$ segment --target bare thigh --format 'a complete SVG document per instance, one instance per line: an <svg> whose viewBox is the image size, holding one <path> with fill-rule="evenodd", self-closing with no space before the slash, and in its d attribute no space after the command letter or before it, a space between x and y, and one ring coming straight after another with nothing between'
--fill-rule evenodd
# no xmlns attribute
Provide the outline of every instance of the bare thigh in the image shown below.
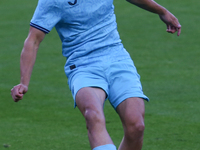
<svg viewBox="0 0 200 150"><path fill-rule="evenodd" d="M103 111L103 105L106 97L106 93L100 88L86 87L81 89L77 92L76 97L76 103L78 108L79 108L83 115L84 115L85 111L88 109L92 109L100 111L100 112Z"/></svg>
<svg viewBox="0 0 200 150"><path fill-rule="evenodd" d="M118 113L121 119L122 123L124 127L129 125L130 124L138 124L136 123L143 124L144 122L144 117L145 109L144 100L141 98L129 98L127 99L120 104L119 105L116 110L117 110Z"/></svg>
<svg viewBox="0 0 200 150"><path fill-rule="evenodd" d="M90 143L92 149L95 147L102 145L110 144L114 144L113 143L106 129L105 122L105 118L103 110L103 106L106 96L105 92L102 89L98 88L94 88L86 87L79 90L76 96L76 101L77 107L78 107L85 118L86 122L86 126L88 131L88 135Z"/></svg>

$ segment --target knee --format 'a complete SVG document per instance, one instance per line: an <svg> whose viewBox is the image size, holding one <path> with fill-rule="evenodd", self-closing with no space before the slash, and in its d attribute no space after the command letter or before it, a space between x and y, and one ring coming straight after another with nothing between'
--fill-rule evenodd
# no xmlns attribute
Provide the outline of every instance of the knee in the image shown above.
<svg viewBox="0 0 200 150"><path fill-rule="evenodd" d="M84 115L86 122L87 129L91 130L92 129L96 127L99 128L102 126L105 126L105 120L104 115L100 112L96 110L90 109L86 109L85 113L84 114Z"/></svg>
<svg viewBox="0 0 200 150"><path fill-rule="evenodd" d="M143 133L144 133L145 126L143 121L139 121L137 122L133 122L126 125L125 130L125 136L129 138L130 139L132 139L136 137L138 138L143 137Z"/></svg>
<svg viewBox="0 0 200 150"><path fill-rule="evenodd" d="M145 128L144 122L139 122L141 123L136 123L134 128L135 128L136 133L137 132L139 132L143 133Z"/></svg>

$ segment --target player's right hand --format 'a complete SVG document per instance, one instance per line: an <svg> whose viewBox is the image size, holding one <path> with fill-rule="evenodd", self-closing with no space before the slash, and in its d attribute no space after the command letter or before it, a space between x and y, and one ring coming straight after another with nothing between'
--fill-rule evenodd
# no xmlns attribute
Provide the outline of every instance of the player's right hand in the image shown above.
<svg viewBox="0 0 200 150"><path fill-rule="evenodd" d="M14 101L17 102L22 99L24 94L28 91L28 87L27 86L22 84L19 84L15 86L11 89L11 95Z"/></svg>

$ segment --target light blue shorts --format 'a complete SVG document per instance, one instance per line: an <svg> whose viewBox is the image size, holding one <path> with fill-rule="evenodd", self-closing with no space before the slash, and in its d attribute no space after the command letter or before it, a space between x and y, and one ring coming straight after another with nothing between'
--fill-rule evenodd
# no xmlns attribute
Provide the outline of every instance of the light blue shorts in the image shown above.
<svg viewBox="0 0 200 150"><path fill-rule="evenodd" d="M74 102L77 93L81 88L86 87L98 87L102 89L106 92L107 96L112 106L116 109L117 106L123 101L128 98L133 97L139 97L149 101L148 97L143 94L142 87L139 74L138 74L133 62L131 59L125 59L119 61L113 62L109 62L96 65L92 65L76 67L76 68L72 66L73 72L68 78L68 83L74 99ZM75 101L75 105L76 107L76 103Z"/></svg>

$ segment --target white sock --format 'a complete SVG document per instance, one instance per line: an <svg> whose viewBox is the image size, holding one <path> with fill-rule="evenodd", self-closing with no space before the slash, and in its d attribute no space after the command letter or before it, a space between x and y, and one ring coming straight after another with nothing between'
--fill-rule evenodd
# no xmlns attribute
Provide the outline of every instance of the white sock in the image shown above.
<svg viewBox="0 0 200 150"><path fill-rule="evenodd" d="M94 148L93 150L117 150L115 145L111 144L105 144L107 145L102 145Z"/></svg>

